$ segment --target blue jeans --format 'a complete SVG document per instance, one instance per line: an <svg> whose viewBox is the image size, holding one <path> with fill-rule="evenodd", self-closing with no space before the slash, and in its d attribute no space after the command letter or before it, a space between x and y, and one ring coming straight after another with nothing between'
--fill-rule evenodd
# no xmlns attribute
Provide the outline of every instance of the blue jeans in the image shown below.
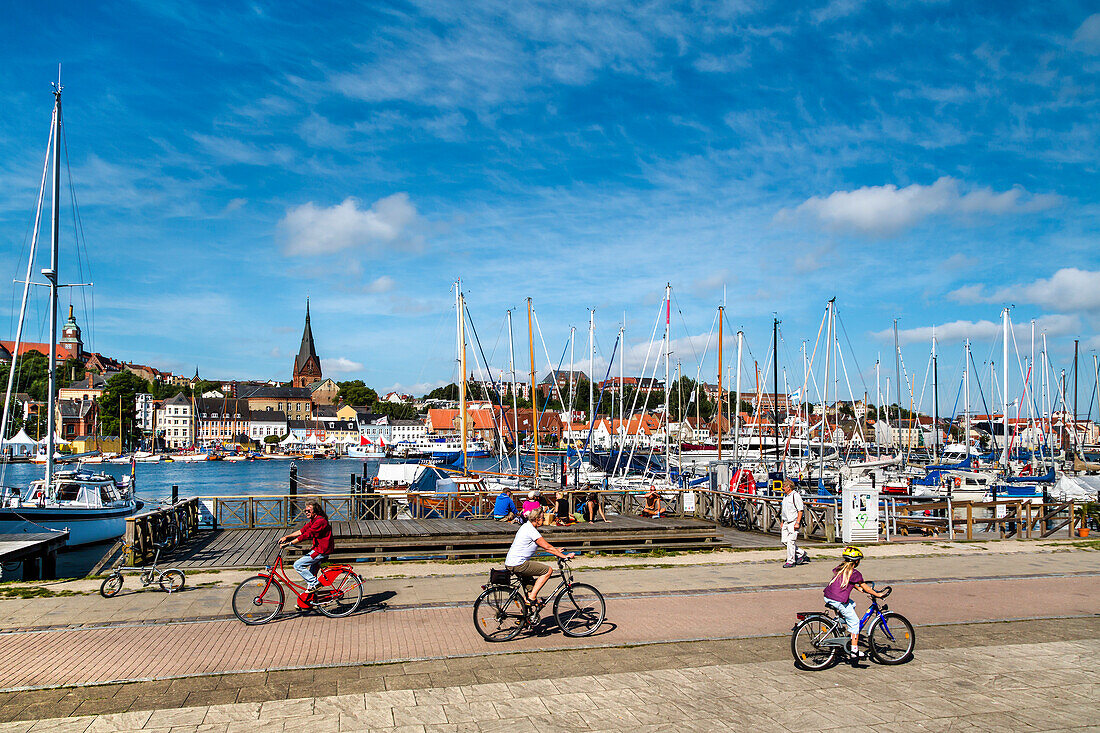
<svg viewBox="0 0 1100 733"><path fill-rule="evenodd" d="M293 567L301 576L306 582L308 588L313 589L320 583L314 573L316 569L326 556L322 555L313 556L312 553L308 553L294 562Z"/></svg>
<svg viewBox="0 0 1100 733"><path fill-rule="evenodd" d="M855 610L855 606L854 601L850 600L844 604L831 599L825 599L825 605L839 612L845 623L850 634L858 634L860 627L859 618Z"/></svg>

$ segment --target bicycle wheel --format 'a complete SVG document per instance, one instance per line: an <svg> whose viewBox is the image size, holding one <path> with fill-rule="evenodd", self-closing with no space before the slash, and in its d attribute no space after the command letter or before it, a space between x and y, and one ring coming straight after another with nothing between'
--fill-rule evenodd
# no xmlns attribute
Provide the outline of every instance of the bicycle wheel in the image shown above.
<svg viewBox="0 0 1100 733"><path fill-rule="evenodd" d="M282 609L285 594L279 583L261 576L253 576L240 583L234 592L232 599L233 610L238 619L249 625L263 624L273 619Z"/></svg>
<svg viewBox="0 0 1100 733"><path fill-rule="evenodd" d="M315 593L313 605L323 614L329 617L341 617L349 615L355 611L363 596L362 581L355 573L349 570L343 570L336 575L330 584L319 587Z"/></svg>
<svg viewBox="0 0 1100 733"><path fill-rule="evenodd" d="M806 670L817 671L830 668L839 662L840 650L835 646L822 646L821 642L833 636L835 630L834 621L824 615L814 615L806 618L796 624L791 634L791 650L796 667Z"/></svg>
<svg viewBox="0 0 1100 733"><path fill-rule="evenodd" d="M893 612L886 612L874 622L868 635L870 653L875 660L884 665L896 665L909 661L912 657L915 646L915 634L913 626L905 617Z"/></svg>
<svg viewBox="0 0 1100 733"><path fill-rule="evenodd" d="M604 599L598 590L590 585L575 582L555 599L553 612L556 620L565 635L575 637L588 636L595 632L604 621L606 609Z"/></svg>
<svg viewBox="0 0 1100 733"><path fill-rule="evenodd" d="M741 506L734 516L734 524L736 529L744 532L749 531L750 527L748 514L746 509Z"/></svg>
<svg viewBox="0 0 1100 733"><path fill-rule="evenodd" d="M728 503L723 506L718 519L720 525L727 528L733 525L733 515L730 504Z"/></svg>
<svg viewBox="0 0 1100 733"><path fill-rule="evenodd" d="M184 587L185 581L185 574L180 569L170 569L163 572L160 577L159 583L162 590L168 593L172 593L180 590Z"/></svg>
<svg viewBox="0 0 1100 733"><path fill-rule="evenodd" d="M474 601L473 618L476 629L487 641L493 642L510 640L516 637L526 625L525 608L518 591L506 586L490 586Z"/></svg>
<svg viewBox="0 0 1100 733"><path fill-rule="evenodd" d="M116 572L107 576L100 586L100 592L103 597L108 598L113 597L119 593L123 586L124 579L121 573Z"/></svg>

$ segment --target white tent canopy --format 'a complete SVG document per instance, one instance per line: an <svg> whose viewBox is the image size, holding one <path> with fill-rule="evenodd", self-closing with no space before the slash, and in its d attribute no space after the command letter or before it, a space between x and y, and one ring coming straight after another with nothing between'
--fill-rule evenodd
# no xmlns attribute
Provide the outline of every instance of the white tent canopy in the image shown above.
<svg viewBox="0 0 1100 733"><path fill-rule="evenodd" d="M38 442L28 436L24 429L20 429L19 433L4 441L4 445L23 446L31 446L38 445Z"/></svg>

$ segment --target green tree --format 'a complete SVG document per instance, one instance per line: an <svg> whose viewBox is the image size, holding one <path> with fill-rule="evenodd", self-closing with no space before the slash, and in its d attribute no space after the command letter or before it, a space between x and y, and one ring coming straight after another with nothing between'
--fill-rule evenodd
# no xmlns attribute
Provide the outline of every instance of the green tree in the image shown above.
<svg viewBox="0 0 1100 733"><path fill-rule="evenodd" d="M355 407L373 405L378 399L378 394L374 389L367 387L362 380L352 380L337 383L339 388L338 395L338 400L348 405Z"/></svg>
<svg viewBox="0 0 1100 733"><path fill-rule="evenodd" d="M426 399L450 400L455 401L460 399L459 388L456 383L452 383L445 386L434 389L426 395Z"/></svg>
<svg viewBox="0 0 1100 733"><path fill-rule="evenodd" d="M124 371L110 378L103 393L98 401L100 432L106 435L117 435L122 436L126 445L134 445L141 435L135 419L135 398L138 393L149 393L150 387L146 381L129 372Z"/></svg>
<svg viewBox="0 0 1100 733"><path fill-rule="evenodd" d="M371 407L372 413L386 415L394 419L412 419L416 417L416 410L411 404L386 402L382 401L375 401Z"/></svg>

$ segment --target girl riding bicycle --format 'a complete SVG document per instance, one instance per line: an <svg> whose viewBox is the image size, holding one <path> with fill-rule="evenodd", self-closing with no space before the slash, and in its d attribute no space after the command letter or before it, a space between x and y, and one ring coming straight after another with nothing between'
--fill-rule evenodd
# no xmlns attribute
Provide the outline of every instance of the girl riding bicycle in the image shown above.
<svg viewBox="0 0 1100 733"><path fill-rule="evenodd" d="M842 563L833 570L834 574L833 578L824 590L825 604L836 611L844 620L851 637L850 655L854 660L863 654L857 649L860 629L860 619L855 610L855 604L850 597L852 589L856 588L869 595L880 598L885 596L876 591L864 581L862 574L856 569L863 556L862 551L853 546L847 546L842 554Z"/></svg>

